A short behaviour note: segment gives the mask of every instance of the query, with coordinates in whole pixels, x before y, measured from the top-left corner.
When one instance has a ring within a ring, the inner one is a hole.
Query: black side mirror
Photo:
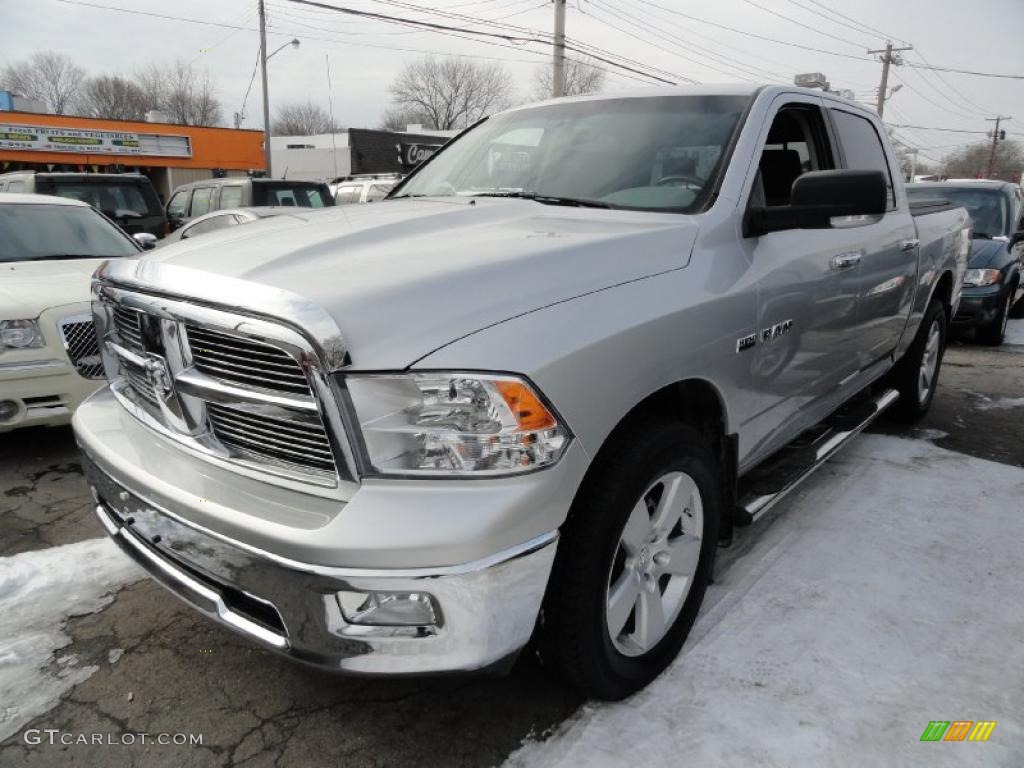
[[[744,225],[744,236],[757,236],[771,232],[794,229],[818,229],[829,228],[833,217],[881,215],[885,213],[888,203],[888,192],[885,174],[881,171],[846,170],[810,171],[798,177],[792,185],[790,206],[749,208]]]

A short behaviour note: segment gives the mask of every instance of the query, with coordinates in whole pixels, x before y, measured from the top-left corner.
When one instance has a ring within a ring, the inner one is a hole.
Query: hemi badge
[[[756,342],[756,334],[752,333],[737,340],[736,349],[737,353],[741,352],[755,346]]]

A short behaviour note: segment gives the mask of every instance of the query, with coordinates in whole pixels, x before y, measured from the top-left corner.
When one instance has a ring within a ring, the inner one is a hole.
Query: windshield
[[[107,258],[138,255],[138,250],[131,241],[113,225],[91,209],[77,206],[36,204],[0,204],[0,262],[9,262],[46,259]]]
[[[975,236],[1006,236],[1010,234],[1009,219],[1009,202],[1006,196],[996,190],[961,187],[937,187],[908,187],[908,195],[911,200],[946,200],[955,205],[965,207],[973,220]]]
[[[493,195],[540,198],[540,202],[566,200],[617,208],[691,212],[701,205],[724,158],[726,148],[750,97],[714,96],[673,96],[663,97],[607,99],[552,104],[514,111],[490,118],[441,150],[392,197],[416,196]]]
[[[161,207],[154,193],[144,186],[131,182],[119,182],[114,180],[94,181],[50,180],[37,183],[38,192],[83,201],[113,218],[123,219],[138,218],[160,214]]]

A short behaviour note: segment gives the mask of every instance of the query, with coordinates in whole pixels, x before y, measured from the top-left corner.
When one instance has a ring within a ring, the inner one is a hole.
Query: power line
[[[807,0],[813,4],[821,8],[838,17],[846,20],[861,27],[869,33],[874,34],[886,39],[893,39],[905,44],[910,42],[898,36],[887,33],[865,24],[830,7],[816,0]]]
[[[837,36],[803,23],[797,20],[759,4],[753,0],[742,0],[746,3],[765,12],[808,30],[845,44],[858,48],[863,48],[863,45]]]
[[[919,64],[908,62],[904,65],[916,69],[924,69],[939,72],[962,74],[974,76],[993,78],[1007,79],[1024,80],[1024,74],[994,73],[969,70],[940,66]]]
[[[893,123],[887,123],[896,128],[904,128],[955,133],[978,134],[987,135],[988,131],[983,131],[938,127],[913,125]]]
[[[866,34],[862,28],[832,17],[821,11],[803,4],[797,0],[788,0],[791,4],[808,12],[816,15],[834,24],[847,28],[860,34]],[[882,35],[882,37],[890,37],[888,36]]]

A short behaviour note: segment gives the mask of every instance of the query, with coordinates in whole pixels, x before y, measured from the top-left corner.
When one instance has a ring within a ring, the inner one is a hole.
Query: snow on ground
[[[143,577],[143,572],[106,537],[0,558],[0,722],[0,742],[16,732],[26,723],[54,706],[62,693],[92,675],[96,667],[79,665],[73,653],[53,660],[53,654],[71,641],[62,629],[68,617],[93,613],[105,607],[112,600],[115,589]]]
[[[1024,407],[1024,398],[996,398],[994,399],[983,396],[983,401],[977,405],[980,410],[998,410]]]
[[[1024,319],[1009,319],[1003,344],[1016,345],[1024,347]]]
[[[678,661],[649,687],[623,703],[589,705],[544,743],[528,743],[510,758],[509,766],[694,766],[944,766],[1024,764],[1024,607],[1024,470],[948,452],[922,441],[867,434],[859,438],[745,535],[737,553],[723,562],[700,617]],[[920,743],[929,720],[994,720],[998,723],[988,743]]]

